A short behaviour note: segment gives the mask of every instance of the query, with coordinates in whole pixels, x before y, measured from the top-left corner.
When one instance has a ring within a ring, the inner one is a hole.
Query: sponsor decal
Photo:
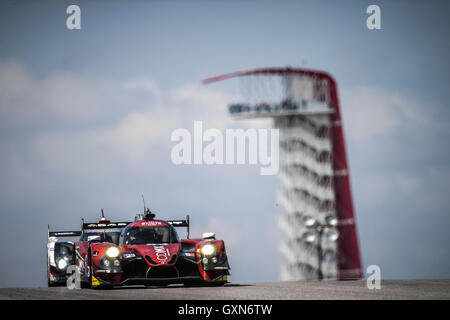
[[[54,276],[54,277],[53,281],[56,282],[65,282],[67,278],[66,276]]]
[[[88,228],[103,227],[112,227],[110,228],[119,227],[124,227],[128,225],[125,223],[92,223],[87,225]]]
[[[91,285],[94,286],[98,286],[100,285],[100,281],[94,276],[92,274],[92,278]]]
[[[71,236],[71,235],[75,236],[75,233],[73,232],[55,232],[54,234],[58,236]]]
[[[181,253],[185,256],[194,257],[195,255],[195,253],[193,252],[183,252],[185,253]]]
[[[185,221],[170,221],[169,223],[173,225],[178,225],[187,224],[187,222]]]
[[[163,246],[154,246],[154,248],[156,255],[157,260],[162,264],[166,264],[168,259],[169,259],[170,255],[169,249],[167,249]]]
[[[139,225],[144,226],[158,226],[165,225],[162,222],[158,221],[144,221],[139,223],[141,224]]]
[[[133,253],[123,253],[123,255],[122,255],[124,259],[127,259],[135,257],[135,254]]]

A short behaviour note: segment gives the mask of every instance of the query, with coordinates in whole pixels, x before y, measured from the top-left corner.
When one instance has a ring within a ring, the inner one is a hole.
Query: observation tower
[[[277,202],[283,206],[284,211],[280,216],[279,223],[283,237],[280,249],[286,259],[281,271],[281,280],[336,279],[362,279],[361,264],[350,182],[341,115],[336,82],[327,72],[287,67],[285,68],[267,68],[235,72],[207,79],[202,82],[206,84],[233,78],[239,79],[241,101],[229,104],[229,114],[236,119],[263,118],[272,118],[274,127],[280,130],[280,165],[279,177],[282,183],[282,189],[277,192]]]

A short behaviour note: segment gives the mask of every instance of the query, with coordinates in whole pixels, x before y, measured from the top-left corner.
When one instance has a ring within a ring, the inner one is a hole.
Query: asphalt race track
[[[365,281],[334,281],[312,282],[257,283],[239,284],[231,283],[221,287],[194,287],[172,286],[164,288],[156,287],[122,287],[106,290],[96,290],[90,289],[70,290],[65,287],[43,288],[0,288],[0,299],[86,299],[90,300],[107,299],[159,299],[182,300],[187,299],[191,300],[230,299],[275,299],[321,299],[446,299],[450,299],[450,279],[445,280],[387,280],[381,282],[381,289],[368,290]]]

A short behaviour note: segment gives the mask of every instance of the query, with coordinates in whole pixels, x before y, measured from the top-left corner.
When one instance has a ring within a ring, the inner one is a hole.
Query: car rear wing
[[[83,230],[96,229],[104,229],[119,228],[123,228],[132,222],[116,222],[104,221],[106,222],[90,223],[86,223],[82,222],[82,228]]]
[[[186,227],[187,229],[187,239],[189,239],[190,231],[190,219],[189,215],[187,215],[185,220],[168,220],[166,221],[174,227]]]
[[[80,236],[82,232],[80,231],[50,231],[50,226],[48,223],[48,238],[53,237],[76,237]]]

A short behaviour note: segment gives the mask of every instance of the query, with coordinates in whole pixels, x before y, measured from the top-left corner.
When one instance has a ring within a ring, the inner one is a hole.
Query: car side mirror
[[[100,236],[98,235],[94,235],[92,236],[88,236],[87,240],[89,241],[87,242],[96,242],[100,241]]]
[[[211,232],[206,232],[208,233],[203,233],[203,239],[214,239],[215,241],[215,233]]]

